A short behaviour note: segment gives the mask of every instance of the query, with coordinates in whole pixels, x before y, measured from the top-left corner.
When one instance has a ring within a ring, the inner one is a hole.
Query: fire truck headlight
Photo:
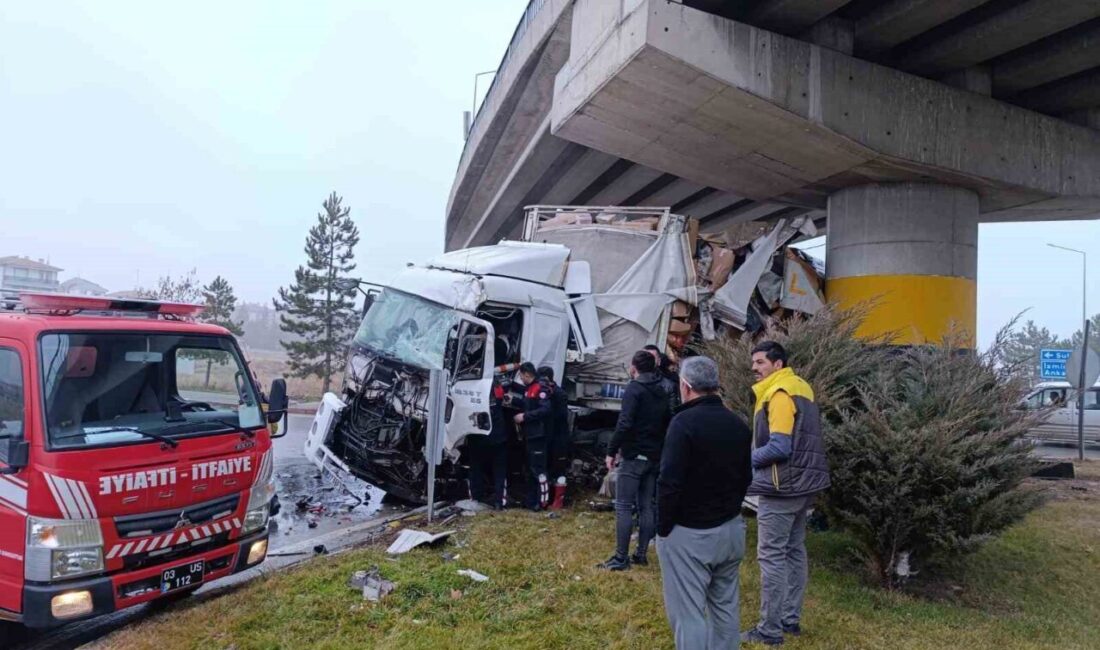
[[[61,619],[70,618],[91,613],[94,609],[92,596],[89,591],[77,591],[64,593],[53,597],[51,603],[51,612],[54,618]]]
[[[255,564],[263,560],[266,556],[268,544],[267,539],[263,539],[253,543],[250,548],[247,558],[247,564],[250,565]]]
[[[64,579],[98,573],[104,571],[103,541],[99,522],[94,520],[56,520],[27,517],[26,553],[24,566],[26,579],[40,581]]]
[[[275,485],[273,480],[253,486],[249,499],[243,527],[242,534],[249,534],[267,525],[268,521],[270,504],[275,492]]]
[[[102,546],[102,537],[98,521],[92,520],[53,520],[28,517],[27,524],[27,547],[56,549],[98,545]]]
[[[267,525],[269,516],[269,511],[268,504],[261,505],[261,507],[247,511],[243,525],[243,534],[248,534],[260,529]]]
[[[102,572],[104,568],[102,547],[87,547],[81,548],[58,550],[52,551],[51,564],[51,579],[63,579],[95,573]]]

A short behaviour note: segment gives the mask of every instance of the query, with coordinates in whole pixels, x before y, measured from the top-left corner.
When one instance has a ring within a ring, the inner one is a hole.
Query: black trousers
[[[526,440],[526,445],[528,472],[528,488],[525,497],[524,505],[529,508],[534,508],[545,504],[549,498],[549,486],[547,440],[544,436],[539,438]]]
[[[503,505],[505,485],[507,470],[507,447],[504,443],[493,445],[481,445],[469,448],[470,472],[469,478],[471,494],[473,499],[499,506]],[[491,484],[486,481],[487,477],[491,479]]]
[[[570,455],[570,440],[568,432],[555,434],[550,437],[547,451],[549,468],[549,476],[552,481],[566,474],[569,469]]]
[[[660,465],[656,461],[637,459],[623,459],[618,468],[614,505],[616,516],[616,554],[622,557],[626,557],[633,527],[633,513],[636,507],[638,514],[639,533],[637,554],[644,556],[648,549],[649,544],[656,534],[656,482]]]

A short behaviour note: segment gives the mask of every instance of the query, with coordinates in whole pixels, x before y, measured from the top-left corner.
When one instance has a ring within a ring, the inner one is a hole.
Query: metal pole
[[[1086,370],[1088,358],[1090,329],[1090,322],[1087,318],[1084,322],[1084,333],[1082,345],[1082,359],[1079,370],[1078,389],[1078,459],[1083,461],[1085,457],[1084,448],[1084,412],[1085,397],[1088,387],[1085,386],[1086,380]]]
[[[428,466],[427,479],[428,521],[432,523],[434,516],[434,506],[436,467],[442,459],[446,397],[448,383],[446,370],[435,369],[430,371],[429,382],[428,414],[425,447],[425,458]]]
[[[481,76],[494,73],[498,70],[495,69],[474,74],[475,79],[473,96],[471,110],[471,114],[473,118],[476,118],[477,112],[477,92],[478,82]]]

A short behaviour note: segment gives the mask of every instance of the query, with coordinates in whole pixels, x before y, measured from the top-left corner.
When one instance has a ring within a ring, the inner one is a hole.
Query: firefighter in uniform
[[[554,370],[548,366],[538,367],[538,379],[550,388],[550,399],[552,414],[547,448],[550,477],[553,482],[551,508],[558,509],[563,507],[567,483],[566,474],[569,464],[569,448],[570,440],[568,398],[565,390],[554,382]]]
[[[489,504],[496,510],[502,509],[504,504],[507,467],[507,449],[508,425],[503,412],[504,388],[494,379],[490,403],[491,431],[487,436],[473,435],[467,437],[466,446],[470,463],[470,489],[472,498]],[[488,474],[492,479],[490,494],[485,479]]]
[[[549,504],[550,492],[548,476],[547,450],[548,434],[552,426],[552,410],[550,402],[551,387],[538,379],[535,366],[529,362],[524,362],[519,369],[520,379],[526,387],[524,398],[524,411],[513,416],[515,423],[521,426],[522,434],[525,441],[529,478],[525,506],[535,510],[543,509]]]

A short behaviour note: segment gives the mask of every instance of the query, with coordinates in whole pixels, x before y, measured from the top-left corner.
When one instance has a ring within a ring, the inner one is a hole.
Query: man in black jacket
[[[651,353],[654,357],[657,363],[657,368],[656,373],[662,378],[662,385],[669,394],[670,398],[670,404],[673,411],[680,406],[680,398],[678,386],[679,382],[677,373],[672,370],[672,363],[668,356],[662,352],[656,345],[650,344],[642,348]]]
[[[550,494],[547,458],[547,440],[552,420],[552,410],[550,402],[551,389],[545,382],[538,379],[535,366],[529,362],[524,362],[519,369],[520,378],[526,387],[524,395],[524,411],[513,416],[515,423],[521,426],[522,435],[526,446],[529,477],[528,490],[525,501],[525,506],[534,510],[540,510],[548,505]]]
[[[608,448],[606,462],[609,471],[613,468],[616,456],[621,453],[622,459],[619,465],[615,489],[616,535],[616,553],[601,567],[614,571],[627,570],[632,562],[645,566],[648,546],[655,534],[655,490],[663,440],[670,416],[669,399],[656,372],[656,363],[649,351],[636,352],[632,360],[631,374],[633,379],[626,388],[616,428]],[[629,543],[633,527],[633,512],[637,507],[639,527],[638,545],[633,558],[628,558]]]
[[[739,643],[739,570],[745,547],[745,528],[739,511],[752,478],[751,433],[747,425],[724,406],[720,397],[717,365],[709,358],[698,356],[682,360],[679,373],[682,402],[668,429],[658,477],[658,552],[660,559],[666,611],[678,649],[737,648]]]
[[[546,365],[537,369],[538,379],[550,387],[551,420],[547,448],[549,475],[552,482],[552,509],[559,509],[563,507],[566,484],[566,473],[569,465],[570,439],[568,398],[564,388],[554,382],[554,370]]]

